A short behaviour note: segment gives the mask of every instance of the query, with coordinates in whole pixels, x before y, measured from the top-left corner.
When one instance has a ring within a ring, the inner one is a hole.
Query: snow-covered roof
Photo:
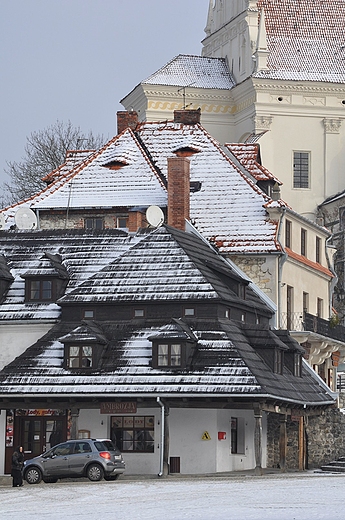
[[[215,58],[187,55],[178,55],[157,71],[140,83],[147,84],[175,86],[181,87],[186,86],[197,88],[224,89],[231,89],[235,84],[232,78],[225,59],[223,58]]]
[[[0,306],[0,320],[59,319],[61,311],[60,306],[54,302],[41,302],[37,303],[25,301],[25,277],[61,276],[46,255],[58,255],[61,259],[61,268],[65,270],[68,278],[66,294],[86,279],[102,268],[143,238],[139,236],[131,237],[119,230],[107,230],[95,232],[80,230],[46,230],[44,231],[0,231],[0,249],[3,260],[13,278],[5,297]],[[0,268],[0,278],[2,278],[2,272]]]
[[[106,145],[75,168],[60,176],[43,191],[27,200],[2,211],[8,229],[14,224],[14,216],[20,206],[27,206],[34,210],[43,211],[65,209],[72,210],[96,208],[137,207],[146,208],[151,205],[167,208],[167,159],[188,148],[190,152],[190,181],[200,183],[201,189],[190,194],[190,218],[192,223],[203,236],[217,245],[222,253],[258,253],[279,251],[279,246],[276,241],[276,223],[269,220],[264,206],[270,199],[249,178],[254,168],[245,175],[223,151],[216,140],[212,138],[200,124],[188,125],[173,122],[155,123],[139,123],[134,133],[130,128],[112,139]]]
[[[206,238],[216,244],[220,251],[224,253],[264,252],[273,252],[280,249],[276,241],[276,223],[269,220],[264,204],[270,200],[247,176],[243,174],[221,149],[218,142],[212,138],[201,125],[181,125],[173,122],[159,123],[146,122],[138,125],[137,132],[143,142],[150,153],[153,160],[164,176],[167,176],[167,158],[173,156],[176,150],[186,148],[200,150],[190,156],[190,174],[191,182],[201,182],[201,189],[190,194],[190,219],[198,231]]]
[[[259,144],[255,143],[226,143],[225,145],[228,149],[246,169],[252,176],[252,177],[258,181],[271,181],[276,182],[280,185],[282,184],[280,180],[274,176],[270,171],[261,164],[260,149]]]
[[[345,83],[345,69],[344,65],[345,51],[345,1],[330,0],[326,2],[322,0],[286,0],[282,1],[268,0],[258,0],[258,10],[264,9],[267,44],[269,53],[268,58],[268,70],[255,73],[254,77],[288,80],[313,81],[321,81],[335,83]]]

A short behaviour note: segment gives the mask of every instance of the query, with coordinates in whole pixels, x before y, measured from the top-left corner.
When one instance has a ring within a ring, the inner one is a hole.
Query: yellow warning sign
[[[210,434],[206,431],[205,431],[202,436],[202,440],[211,440],[211,438]]]

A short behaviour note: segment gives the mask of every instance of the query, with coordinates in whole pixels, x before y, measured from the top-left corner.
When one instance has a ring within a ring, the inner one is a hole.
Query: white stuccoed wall
[[[42,323],[24,322],[8,322],[2,321],[0,328],[0,370],[9,363],[24,352],[27,348],[33,344],[50,330],[56,322],[55,321]]]

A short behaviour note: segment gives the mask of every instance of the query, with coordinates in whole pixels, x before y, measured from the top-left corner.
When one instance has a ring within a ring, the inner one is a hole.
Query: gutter
[[[161,448],[160,457],[160,469],[158,474],[159,478],[163,476],[164,464],[164,447],[165,427],[165,406],[163,402],[161,400],[159,396],[157,396],[156,400],[158,401],[157,402],[161,408],[161,440],[160,444]]]
[[[166,395],[166,397],[173,398],[189,397],[192,398],[236,398],[241,400],[250,398],[255,399],[271,399],[294,404],[312,406],[321,406],[332,405],[338,396],[338,394],[330,390],[330,388],[326,386],[327,392],[329,396],[334,396],[334,399],[327,401],[305,401],[297,399],[285,398],[276,394],[260,393],[254,393],[248,394],[238,393],[234,394],[228,393],[191,393],[173,392]],[[109,397],[137,398],[135,397],[149,398],[155,396],[146,393],[122,394],[91,393],[85,394],[67,393],[65,394],[60,392],[55,394],[51,392],[43,394],[36,393],[26,394],[22,392],[14,395],[13,390],[5,394],[1,393],[0,395],[0,399],[6,399],[8,404],[9,403],[16,400],[16,398],[32,398],[38,400],[44,398],[48,398],[52,399],[56,397],[60,398],[65,397],[82,399],[86,397],[90,399],[97,397],[104,400]],[[159,396],[156,396],[157,402],[161,407],[165,407]]]

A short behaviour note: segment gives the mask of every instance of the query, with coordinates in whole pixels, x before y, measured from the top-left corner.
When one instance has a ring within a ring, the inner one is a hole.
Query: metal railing
[[[305,312],[300,313],[281,313],[281,328],[294,331],[311,331],[330,338],[345,342],[345,327],[341,325],[333,325],[330,320],[326,320]]]

